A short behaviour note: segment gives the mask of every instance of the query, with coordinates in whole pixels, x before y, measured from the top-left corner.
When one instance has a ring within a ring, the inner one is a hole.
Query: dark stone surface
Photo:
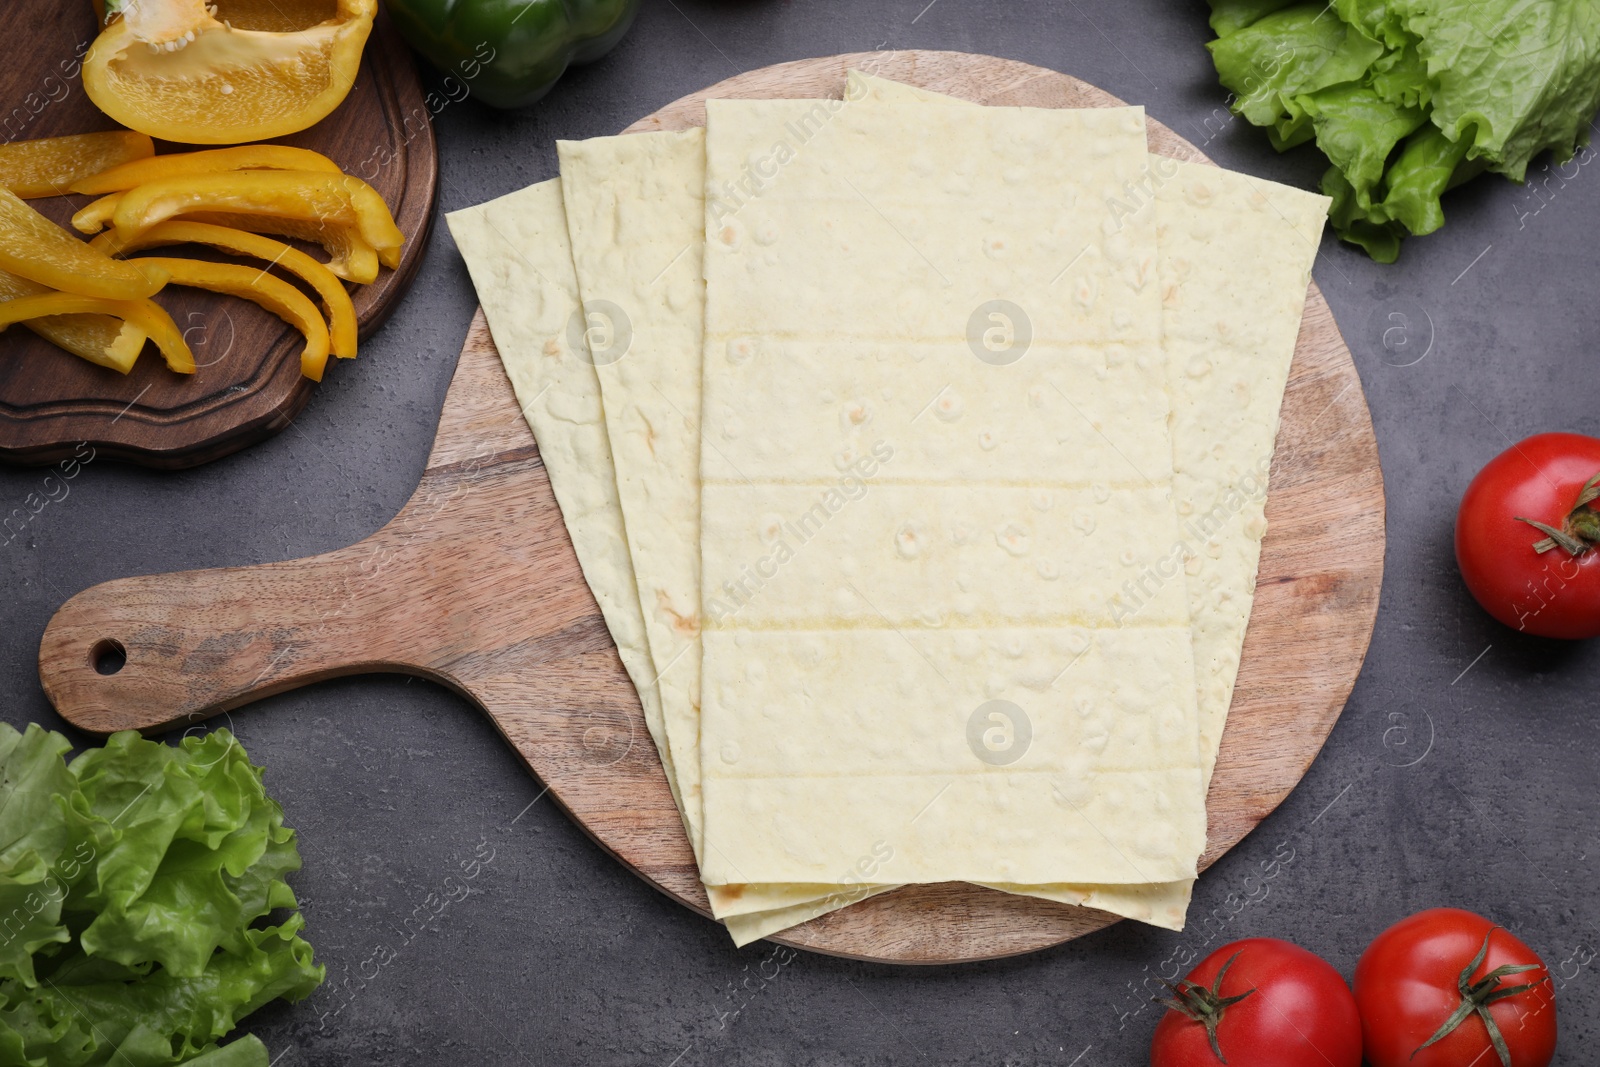
[[[1450,224],[1387,268],[1326,240],[1315,272],[1354,351],[1376,422],[1390,504],[1388,570],[1372,654],[1325,752],[1283,806],[1198,883],[1189,931],[1179,935],[1125,923],[1057,949],[1003,962],[929,969],[875,966],[757,946],[735,951],[721,929],[660,896],[603,854],[550,803],[485,720],[457,696],[425,683],[378,677],[324,683],[233,712],[232,723],[300,832],[307,868],[296,878],[317,950],[334,981],[300,1006],[272,1005],[249,1021],[284,1066],[360,1064],[1143,1064],[1156,1016],[1139,984],[1169,961],[1247,934],[1291,937],[1350,973],[1368,938],[1412,910],[1446,903],[1472,908],[1512,927],[1560,970],[1564,1065],[1591,1062],[1599,978],[1581,963],[1600,944],[1593,699],[1600,647],[1527,640],[1489,621],[1461,587],[1449,545],[1452,511],[1471,474],[1513,440],[1548,428],[1596,432],[1593,336],[1600,179],[1587,167],[1538,198],[1497,178],[1480,179],[1446,198]],[[292,558],[356,542],[393,516],[417,482],[475,298],[445,227],[439,225],[413,293],[355,364],[340,365],[296,424],[276,439],[196,471],[168,474],[93,462],[0,553],[0,684],[7,720],[60,726],[36,683],[37,640],[54,609],[74,592],[116,576]],[[647,0],[635,30],[609,59],[570,74],[541,105],[515,116],[455,102],[438,116],[444,210],[469,205],[555,174],[554,140],[610,133],[678,96],[740,71],[794,58],[884,47],[983,51],[1064,70],[1140,104],[1229,166],[1310,187],[1320,171],[1308,154],[1274,155],[1260,131],[1214,118],[1224,99],[1207,57],[1203,5],[1176,1],[910,0],[854,6],[793,0]],[[485,840],[495,857],[462,899],[417,932],[403,924]],[[47,472],[0,469],[0,513],[21,505]],[[1380,345],[1391,311],[1410,316],[1415,347],[1401,359]],[[384,966],[362,965],[382,946],[398,954]]]

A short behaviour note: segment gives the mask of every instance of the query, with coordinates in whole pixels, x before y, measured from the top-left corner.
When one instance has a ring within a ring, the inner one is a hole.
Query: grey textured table
[[[1597,433],[1594,343],[1600,180],[1587,166],[1567,166],[1568,181],[1535,167],[1541,195],[1491,178],[1448,196],[1449,225],[1385,268],[1327,239],[1314,271],[1354,352],[1375,419],[1389,498],[1388,571],[1372,651],[1350,703],[1321,756],[1286,804],[1198,883],[1189,930],[1179,935],[1127,923],[1047,952],[999,962],[922,970],[868,965],[756,945],[736,951],[720,928],[667,900],[610,860],[551,804],[482,717],[455,695],[420,681],[372,676],[321,684],[233,712],[232,723],[299,831],[306,865],[294,881],[330,983],[303,1004],[270,1006],[247,1022],[285,1066],[372,1064],[1142,1064],[1157,1015],[1144,984],[1234,937],[1272,934],[1301,942],[1349,974],[1368,938],[1423,906],[1463,905],[1511,926],[1559,971],[1563,1064],[1592,1063],[1600,976],[1582,964],[1600,944],[1594,694],[1600,646],[1541,643],[1497,626],[1472,603],[1456,574],[1449,535],[1455,506],[1472,473],[1513,440],[1550,428]],[[416,484],[475,300],[464,267],[440,224],[411,296],[355,363],[338,366],[298,422],[276,439],[206,467],[173,475],[93,462],[0,550],[0,683],[6,720],[62,726],[39,690],[35,663],[40,632],[57,606],[76,591],[117,576],[298,557],[355,542],[392,517]],[[801,0],[647,0],[633,32],[607,60],[569,74],[543,103],[518,115],[452,102],[438,116],[442,210],[466,206],[556,174],[554,140],[611,133],[678,96],[743,70],[795,58],[885,47],[982,51],[1067,71],[1145,107],[1225,165],[1311,188],[1321,171],[1309,153],[1274,154],[1260,131],[1228,119],[1207,53],[1204,5],[1173,0],[933,0],[843,5]],[[0,469],[0,513],[42,487],[43,470]],[[473,855],[492,855],[464,899],[428,916]]]

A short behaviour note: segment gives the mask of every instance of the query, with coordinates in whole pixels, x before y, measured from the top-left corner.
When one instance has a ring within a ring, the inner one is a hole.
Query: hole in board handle
[[[125,666],[127,659],[125,646],[119,641],[114,639],[103,639],[94,645],[90,653],[90,661],[97,673],[106,676],[115,675]]]

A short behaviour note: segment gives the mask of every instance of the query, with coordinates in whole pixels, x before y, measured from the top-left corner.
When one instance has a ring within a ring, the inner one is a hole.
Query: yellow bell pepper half
[[[358,325],[352,300],[340,280],[325,266],[304,253],[273,239],[236,229],[178,219],[157,224],[127,241],[114,231],[100,235],[90,244],[109,255],[116,256],[153,247],[187,243],[200,244],[236,254],[265,260],[294,274],[311,286],[323,300],[328,316],[332,354],[341,358],[352,358],[357,354]]]
[[[321,380],[330,351],[329,330],[319,311],[305,295],[288,283],[268,273],[266,269],[188,259],[151,257],[138,262],[155,265],[168,274],[173,284],[205,289],[250,300],[295,326],[305,336],[306,344],[301,356],[301,368],[303,375],[315,381]]]
[[[259,169],[330,173],[342,173],[339,167],[324,155],[310,150],[280,145],[250,145],[238,147],[137,158],[73,180],[71,192],[95,196],[126,190],[147,182],[197,175]],[[0,174],[4,173],[2,156],[0,156]]]
[[[30,322],[62,316],[101,315],[111,316],[129,323],[155,341],[165,357],[168,368],[179,373],[193,373],[196,369],[192,354],[176,324],[163,309],[148,299],[114,300],[61,292],[49,292],[0,302],[0,330],[19,322]]]
[[[65,194],[73,184],[94,175],[153,155],[154,149],[150,136],[130,131],[109,131],[11,142],[0,145],[0,185],[8,188],[20,198],[29,199]]]
[[[319,5],[289,4],[290,9],[306,9],[311,22],[292,27],[282,16],[261,21],[228,0],[213,5],[203,0],[145,0],[137,4],[122,4],[121,16],[105,27],[82,60],[82,83],[89,100],[119,123],[161,139],[187,144],[240,144],[287,135],[310,127],[331,113],[348,94],[360,68],[361,55],[377,14],[378,0],[325,0]],[[284,4],[249,4],[272,11]]]
[[[51,316],[29,320],[24,323],[30,330],[68,352],[95,364],[126,374],[131,370],[147,339],[146,333],[131,323],[104,314],[74,314]],[[0,301],[45,294],[51,291],[43,286],[5,271],[0,271]]]
[[[174,216],[199,212],[222,212],[272,216],[353,226],[386,266],[397,266],[404,239],[381,196],[369,184],[349,175],[292,171],[238,171],[148,182],[124,193],[114,209],[113,224],[125,239]]]
[[[80,241],[29,206],[13,192],[0,187],[0,268],[53,289],[110,300],[134,300],[150,296],[167,280],[158,268],[116,260]]]

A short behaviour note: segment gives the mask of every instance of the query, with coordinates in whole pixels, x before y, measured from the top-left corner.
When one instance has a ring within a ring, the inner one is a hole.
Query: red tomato
[[[1600,515],[1584,499],[1586,486],[1600,474],[1600,439],[1569,433],[1546,433],[1530,437],[1497,456],[1478,473],[1463,496],[1456,521],[1455,546],[1458,563],[1469,590],[1490,615],[1509,626],[1539,636],[1573,639],[1600,636],[1600,550],[1591,546],[1600,541]],[[1567,534],[1567,543],[1536,552],[1534,545],[1548,537],[1546,532],[1521,519],[1533,520]]]
[[[1360,1010],[1366,1054],[1373,1067],[1546,1067],[1555,1053],[1557,1034],[1555,1000],[1547,969],[1536,954],[1513,935],[1480,916],[1460,909],[1438,908],[1417,913],[1382,932],[1363,953],[1355,971],[1354,992]],[[1498,1055],[1487,1019],[1492,1019],[1505,1045],[1506,1057]],[[1453,1028],[1429,1044],[1460,1011],[1466,1013]]]
[[[1320,957],[1285,940],[1253,937],[1226,945],[1206,957],[1179,985],[1155,1031],[1151,1054],[1151,1067],[1214,1067],[1221,1061],[1232,1067],[1361,1067],[1361,1024],[1353,997],[1342,976]]]

